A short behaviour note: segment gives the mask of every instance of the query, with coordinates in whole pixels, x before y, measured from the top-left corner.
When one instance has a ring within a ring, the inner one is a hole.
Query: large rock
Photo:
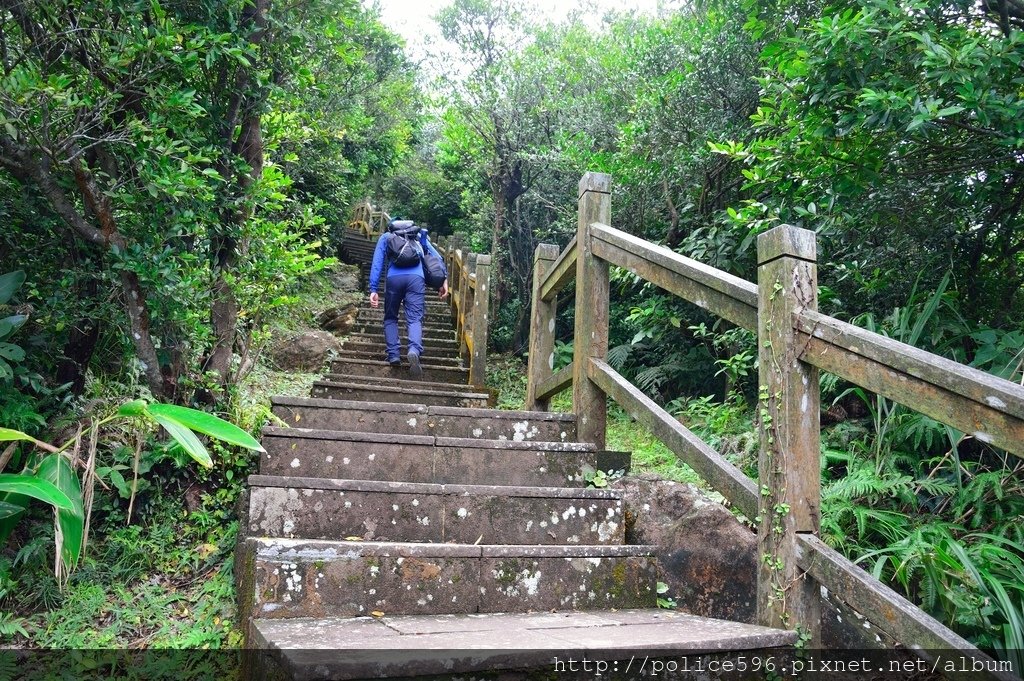
[[[271,352],[275,364],[282,370],[306,371],[311,372],[320,371],[332,353],[337,353],[341,348],[340,342],[330,333],[320,330],[307,330],[288,337],[276,343]]]
[[[692,485],[663,480],[651,473],[623,478],[615,484],[624,491],[627,543],[658,546],[657,556],[664,571],[663,579],[669,588],[667,596],[674,597],[681,611],[703,616],[752,623],[756,614],[756,534],[740,523],[727,508],[709,498]]]
[[[354,265],[339,264],[336,269],[332,271],[328,274],[328,278],[335,292],[344,292],[348,293],[360,290],[359,279],[360,274],[359,267]]]
[[[319,314],[317,318],[317,324],[323,329],[337,335],[343,335],[347,333],[355,323],[357,319],[359,308],[355,303],[350,305],[341,307],[332,307]]]

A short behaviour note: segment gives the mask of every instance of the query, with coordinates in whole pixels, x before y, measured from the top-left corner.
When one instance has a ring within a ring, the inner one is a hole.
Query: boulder
[[[674,598],[681,611],[701,616],[753,623],[756,616],[757,543],[756,534],[742,523],[724,506],[708,497],[693,485],[663,480],[652,473],[622,478],[615,486],[623,489],[626,512],[626,542],[630,544],[647,544],[658,546],[657,556],[664,573],[661,578],[669,587],[666,596]]]
[[[336,269],[328,273],[327,277],[335,293],[350,293],[360,290],[360,271],[358,266],[352,265],[339,264]]]
[[[340,307],[332,307],[319,314],[317,318],[317,324],[323,329],[337,335],[342,335],[346,334],[356,321],[359,309],[358,305],[352,304],[351,305]]]
[[[322,330],[307,330],[293,335],[277,342],[271,351],[271,355],[278,368],[282,370],[311,372],[320,371],[332,352],[338,352],[341,348],[340,343],[332,334]]]

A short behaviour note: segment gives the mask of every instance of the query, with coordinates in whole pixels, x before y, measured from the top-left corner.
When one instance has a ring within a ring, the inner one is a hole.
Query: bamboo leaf
[[[159,416],[165,419],[170,419],[192,430],[229,443],[257,451],[265,451],[259,442],[243,430],[232,424],[208,413],[180,406],[164,404],[151,404],[146,407],[147,412],[155,417]]]
[[[42,460],[37,468],[36,476],[49,481],[71,500],[73,508],[69,510],[57,510],[57,521],[62,534],[61,551],[62,557],[66,565],[73,567],[77,565],[81,552],[84,535],[84,513],[81,487],[77,476],[63,455],[51,454]]]
[[[212,467],[212,459],[206,448],[198,439],[192,431],[177,421],[160,414],[149,412],[151,417],[158,422],[185,451],[190,456],[203,466]]]
[[[37,499],[61,509],[74,510],[74,505],[67,495],[50,482],[34,475],[12,474],[0,474],[0,492],[6,492],[20,494]]]
[[[13,295],[16,290],[23,284],[26,278],[25,271],[18,270],[0,275],[0,304],[7,303]]]

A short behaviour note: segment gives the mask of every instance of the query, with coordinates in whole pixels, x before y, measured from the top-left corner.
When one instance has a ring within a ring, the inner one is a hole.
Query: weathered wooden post
[[[799,360],[800,353],[792,323],[793,311],[817,308],[816,242],[814,232],[783,224],[757,237],[760,456],[759,461],[759,522],[758,623],[764,626],[798,628],[812,637],[812,646],[820,645],[820,586],[802,573],[796,563],[796,536],[802,533],[818,533],[820,528],[820,475],[819,382],[817,369]]]
[[[606,395],[588,376],[588,365],[591,358],[605,359],[608,347],[609,301],[609,274],[608,263],[593,256],[590,229],[592,223],[611,224],[610,175],[588,171],[579,182],[574,346],[573,387],[573,410],[577,417],[578,441],[593,444],[599,449],[605,448],[607,405]]]
[[[559,256],[559,248],[552,244],[539,244],[535,252],[531,310],[531,323],[528,356],[528,376],[525,409],[547,411],[549,406],[549,399],[538,400],[536,396],[540,383],[553,374],[555,329],[557,309],[557,296],[548,301],[541,300],[541,287],[548,273]]]
[[[462,248],[463,238],[461,234],[455,234],[450,238],[445,255],[448,278],[449,295],[448,300],[453,324],[457,324],[457,298],[459,287],[459,271],[457,265],[457,252]]]
[[[475,272],[476,287],[473,299],[472,320],[471,324],[473,344],[470,362],[470,383],[475,386],[486,386],[486,366],[488,335],[489,277],[491,259],[490,255],[481,254],[476,257]]]
[[[457,327],[457,335],[460,347],[460,357],[467,363],[470,358],[470,353],[467,341],[467,326],[472,324],[472,312],[475,294],[470,275],[475,271],[478,254],[472,253],[464,253],[461,266],[460,277],[462,283],[460,293]]]

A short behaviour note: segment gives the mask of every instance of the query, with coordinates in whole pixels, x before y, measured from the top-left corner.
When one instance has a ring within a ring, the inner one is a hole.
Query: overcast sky
[[[449,4],[451,0],[376,0],[381,9],[383,23],[403,36],[407,42],[409,53],[414,59],[422,58],[427,52],[427,47],[431,42],[440,40],[439,32],[432,18],[441,8]],[[595,8],[594,14],[596,21],[609,10],[634,11],[647,14],[655,14],[659,4],[665,4],[665,0],[597,0],[590,0]],[[568,13],[581,5],[580,0],[537,0],[536,5],[542,13],[557,22],[565,18]],[[363,0],[368,3],[372,0]]]

